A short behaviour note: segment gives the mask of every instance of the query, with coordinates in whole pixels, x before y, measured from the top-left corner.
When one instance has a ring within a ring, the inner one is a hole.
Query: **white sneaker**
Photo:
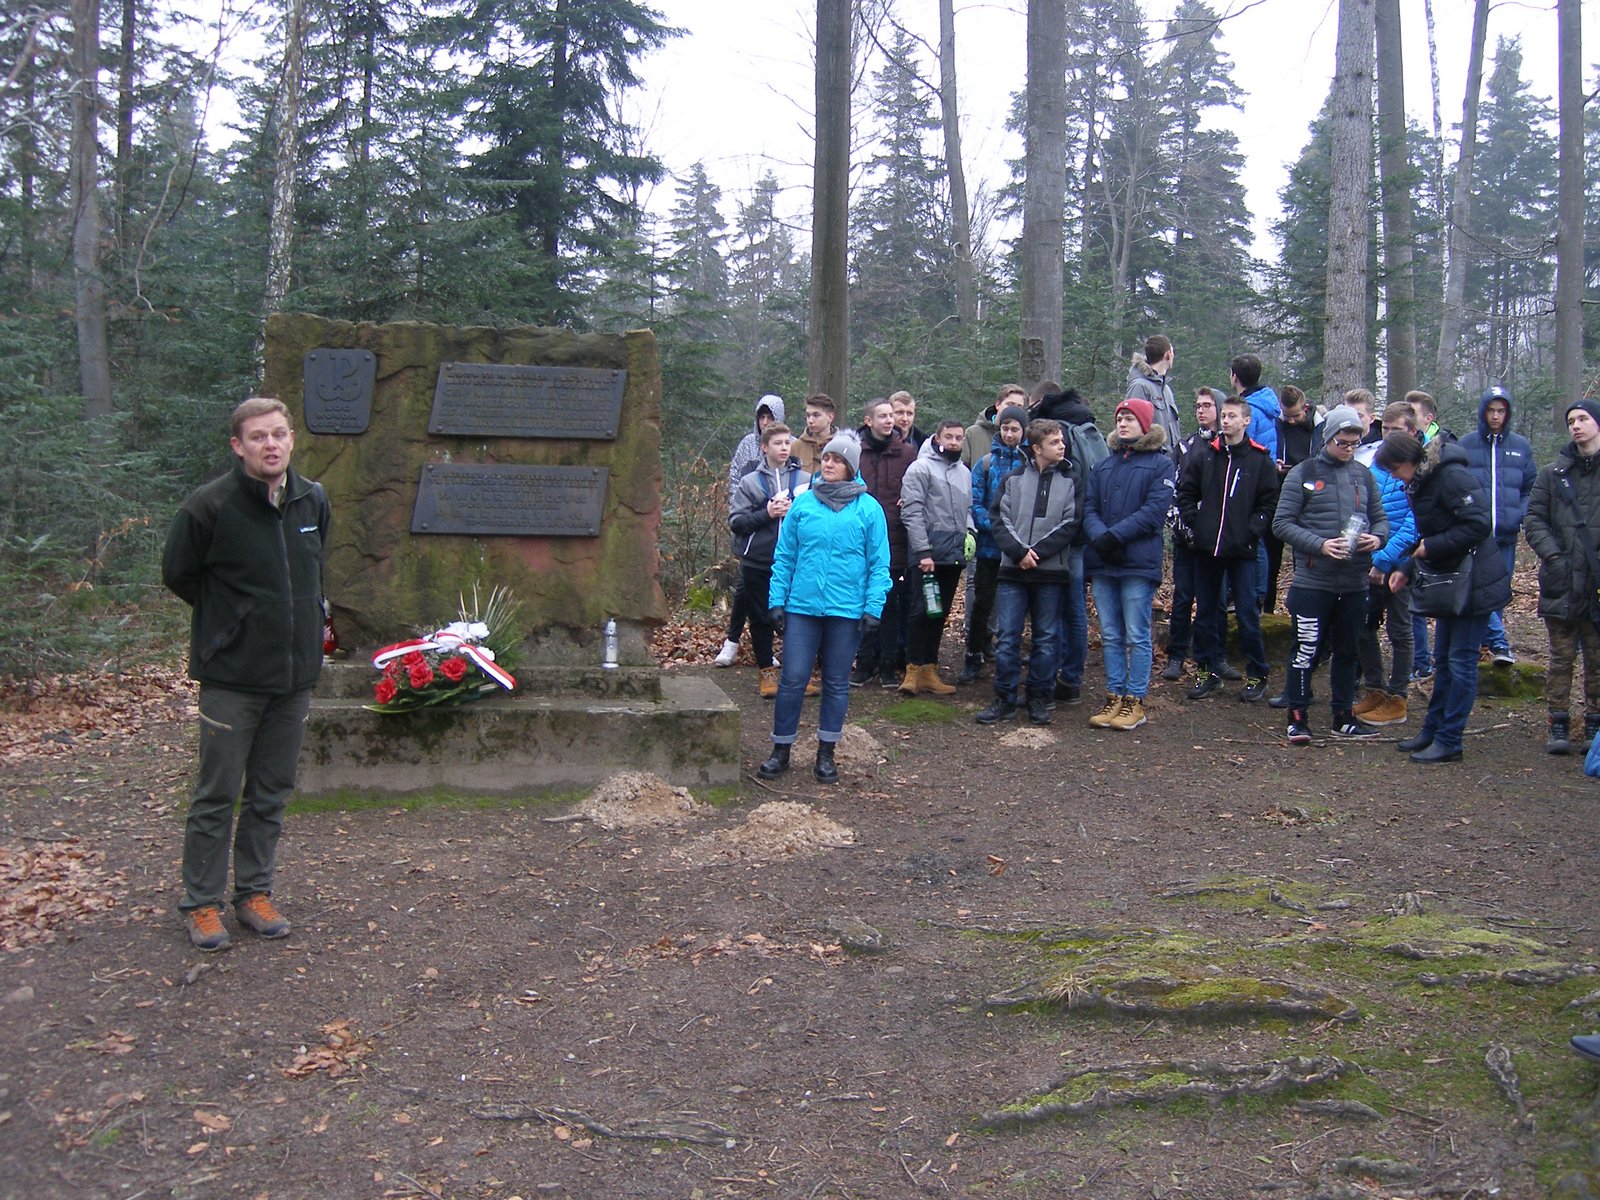
[[[733,665],[737,657],[739,649],[739,643],[735,641],[724,640],[721,650],[713,661],[716,667],[727,668]]]

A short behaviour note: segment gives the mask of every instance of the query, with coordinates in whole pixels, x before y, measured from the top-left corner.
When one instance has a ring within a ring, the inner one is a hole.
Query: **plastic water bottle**
[[[1352,555],[1356,552],[1359,539],[1368,530],[1368,522],[1364,514],[1356,513],[1350,516],[1344,526],[1343,533],[1348,549]]]
[[[607,669],[619,669],[619,641],[617,624],[614,618],[610,618],[604,627],[603,642],[603,651],[602,668]]]
[[[930,617],[939,617],[943,612],[937,580],[933,574],[923,575],[922,588],[926,615]]]

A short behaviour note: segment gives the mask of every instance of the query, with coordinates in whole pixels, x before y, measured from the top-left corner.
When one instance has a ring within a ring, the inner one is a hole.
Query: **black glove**
[[[881,618],[870,614],[865,614],[861,617],[860,624],[860,630],[863,635],[870,633],[880,628]]]
[[[769,609],[767,615],[769,623],[774,629],[781,632],[784,628],[785,624],[785,609],[781,606],[774,606]]]
[[[1120,544],[1114,536],[1108,531],[1093,539],[1090,545],[1101,559],[1108,562],[1121,561],[1122,556]]]

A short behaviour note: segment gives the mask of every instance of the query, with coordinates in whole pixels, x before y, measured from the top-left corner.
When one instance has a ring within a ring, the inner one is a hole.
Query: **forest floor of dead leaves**
[[[1416,768],[1392,748],[1418,720],[1371,741],[1288,748],[1275,711],[1157,684],[1147,726],[1129,735],[1089,730],[1087,706],[1059,708],[1050,727],[975,726],[988,678],[944,702],[869,687],[852,693],[850,718],[871,758],[831,790],[809,779],[809,703],[794,771],[772,787],[749,777],[767,747],[769,715],[749,666],[711,670],[720,629],[686,620],[663,633],[670,669],[704,671],[744,707],[745,787],[714,806],[636,781],[608,797],[292,812],[281,849],[278,898],[295,932],[208,957],[189,948],[176,913],[182,813],[193,761],[192,688],[174,672],[46,681],[0,710],[0,1196],[29,1200],[138,1197],[369,1198],[1029,1196],[1156,1197],[1580,1196],[1594,1194],[1597,1072],[1564,1045],[1600,1011],[1595,878],[1600,784],[1543,750],[1543,706],[1484,699],[1472,717],[1465,763]],[[1307,1021],[1234,997],[1203,1019],[1159,1009],[1156,976],[1211,997],[1243,975],[1339,996],[1359,1017]],[[1526,657],[1543,639],[1525,613],[1515,626]],[[1297,1064],[1321,1064],[1320,1082],[1295,1083]],[[632,820],[629,798],[649,797],[650,819]]]

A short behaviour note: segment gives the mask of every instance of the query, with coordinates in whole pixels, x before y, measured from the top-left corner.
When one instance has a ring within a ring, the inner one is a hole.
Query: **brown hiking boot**
[[[819,695],[821,691],[821,686],[820,675],[814,672],[807,684],[805,690],[804,695],[808,697],[813,697]]]
[[[246,928],[266,939],[275,939],[285,937],[290,933],[290,924],[274,907],[268,895],[255,894],[236,905],[236,915],[242,927]]]
[[[1107,695],[1105,703],[1102,709],[1088,718],[1089,726],[1097,728],[1105,728],[1109,726],[1120,710],[1123,698],[1113,695]]]
[[[1354,716],[1364,718],[1370,713],[1384,705],[1389,698],[1387,693],[1378,689],[1371,689],[1366,692],[1353,707],[1352,712]]]
[[[778,668],[770,666],[759,668],[758,695],[763,699],[773,699],[777,696],[779,679]]]
[[[945,696],[956,694],[957,689],[953,686],[946,683],[938,676],[936,663],[928,663],[920,667],[919,685],[922,692],[933,695]]]
[[[1363,713],[1358,709],[1355,713],[1363,723],[1374,726],[1386,726],[1405,723],[1408,716],[1407,702],[1404,697],[1385,694],[1379,705]]]
[[[1147,719],[1142,703],[1142,698],[1128,696],[1121,698],[1121,704],[1118,711],[1109,722],[1109,728],[1122,731],[1130,731],[1146,723]]]
[[[186,927],[190,941],[199,950],[210,952],[226,950],[231,946],[231,938],[221,922],[222,912],[220,906],[210,905],[188,911],[185,915]]]
[[[921,666],[914,664],[907,664],[902,680],[898,686],[898,691],[904,694],[912,696],[917,695],[921,689]]]

